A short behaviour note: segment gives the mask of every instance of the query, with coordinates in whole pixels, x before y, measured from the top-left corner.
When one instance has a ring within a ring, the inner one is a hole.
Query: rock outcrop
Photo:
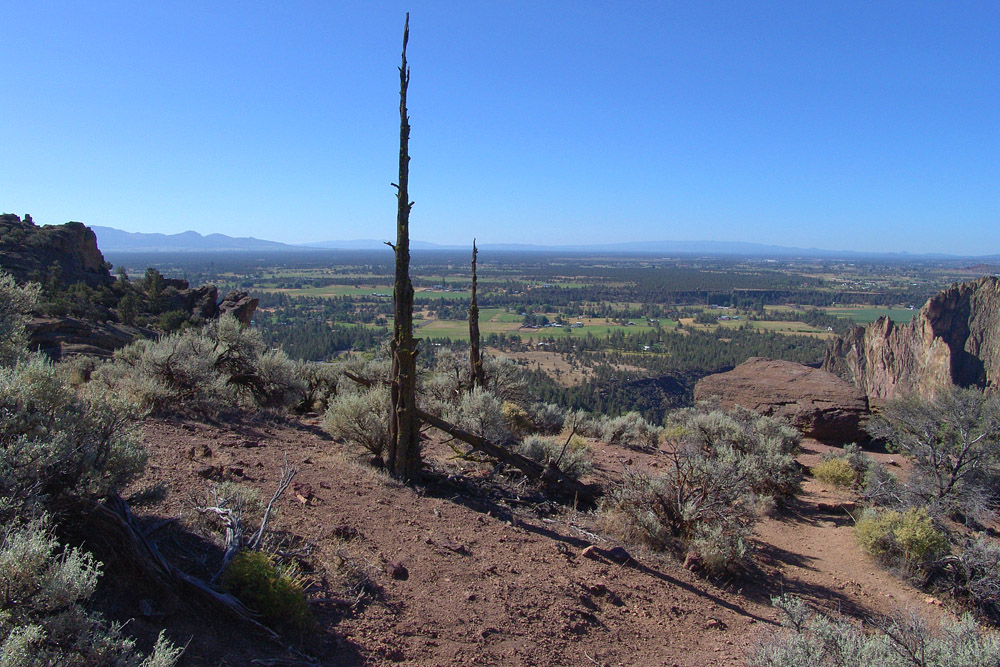
[[[1000,377],[1000,280],[993,276],[954,285],[929,299],[909,324],[899,326],[884,316],[866,327],[857,327],[831,344],[826,353],[823,368],[849,381],[863,392],[874,405],[901,394],[914,392],[927,397],[948,384],[984,387],[997,385]]]
[[[846,381],[831,373],[797,363],[754,356],[731,371],[708,376],[698,381],[694,389],[695,400],[703,400],[718,396],[722,406],[727,409],[738,405],[765,415],[786,418],[805,435],[823,441],[841,443],[862,441],[868,438],[859,424],[868,413],[868,405],[864,395]]]
[[[231,314],[245,326],[249,326],[259,301],[257,298],[249,297],[248,293],[244,291],[230,291],[218,306],[218,312],[220,316],[224,314]]]
[[[66,286],[82,282],[93,288],[111,284],[113,280],[109,270],[110,266],[105,260],[97,245],[96,236],[92,230],[80,222],[70,222],[60,225],[37,226],[27,214],[23,220],[15,214],[1,214],[0,219],[0,269],[12,274],[20,283],[44,274],[58,261],[61,273],[60,278]]]
[[[31,349],[41,351],[54,360],[77,355],[86,355],[104,358],[110,357],[114,351],[140,338],[156,338],[157,332],[150,329],[107,322],[99,323],[76,318],[67,317],[55,318],[47,317],[30,319],[27,326]]]

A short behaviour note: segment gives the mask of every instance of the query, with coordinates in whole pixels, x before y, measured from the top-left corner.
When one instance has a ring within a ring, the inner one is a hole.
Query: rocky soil
[[[267,639],[239,623],[215,617],[159,592],[145,592],[127,577],[106,577],[103,593],[108,611],[149,643],[164,624],[175,641],[188,646],[183,665],[301,664],[306,653],[325,665],[739,665],[757,636],[775,627],[776,616],[768,603],[770,596],[791,591],[821,606],[863,618],[906,605],[932,616],[948,613],[911,587],[876,567],[854,544],[849,504],[836,492],[808,480],[800,500],[760,526],[758,570],[741,577],[711,583],[683,569],[672,557],[616,543],[599,535],[592,513],[551,504],[516,482],[491,478],[489,468],[447,460],[453,450],[436,440],[426,444],[431,471],[424,486],[403,487],[354,457],[319,431],[314,419],[283,424],[219,425],[155,420],[145,424],[145,439],[151,455],[147,477],[133,489],[154,499],[135,508],[163,550],[190,571],[208,577],[219,561],[219,539],[194,509],[214,482],[227,480],[255,486],[268,496],[276,485],[285,456],[300,471],[281,501],[274,525],[281,550],[301,563],[321,629],[297,648]],[[655,456],[594,442],[595,478],[607,481],[616,478],[624,466],[656,465]],[[826,446],[806,440],[801,461],[815,464]]]

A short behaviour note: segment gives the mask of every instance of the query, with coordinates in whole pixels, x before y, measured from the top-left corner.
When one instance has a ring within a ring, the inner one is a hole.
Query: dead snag
[[[412,321],[414,292],[409,275],[409,214],[413,204],[408,198],[408,142],[410,129],[406,100],[410,72],[406,60],[409,14],[407,13],[403,36],[403,45],[400,72],[400,135],[398,183],[393,184],[397,190],[397,239],[395,245],[389,244],[395,252],[394,309],[394,326],[391,346],[392,358],[390,432],[386,463],[391,475],[406,480],[414,480],[419,477],[421,466],[419,446],[419,422],[416,415],[416,371],[417,341],[413,337]]]
[[[470,340],[470,385],[474,387],[486,387],[486,378],[480,352],[479,312],[477,298],[477,256],[478,252],[474,238],[472,257],[472,281],[469,314]]]

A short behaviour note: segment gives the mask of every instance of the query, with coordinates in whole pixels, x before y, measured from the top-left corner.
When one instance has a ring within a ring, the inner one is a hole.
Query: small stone
[[[601,583],[595,583],[587,586],[587,590],[594,595],[600,596],[605,594],[607,591],[605,584]]]
[[[597,553],[597,549],[595,545],[590,545],[582,550],[581,555],[588,558],[596,558],[598,554]]]
[[[717,629],[724,630],[728,627],[725,623],[718,619],[714,618],[710,618],[705,624],[705,629]]]
[[[396,561],[392,561],[387,564],[386,571],[393,579],[400,580],[404,580],[408,579],[409,575],[408,569],[401,563]]]

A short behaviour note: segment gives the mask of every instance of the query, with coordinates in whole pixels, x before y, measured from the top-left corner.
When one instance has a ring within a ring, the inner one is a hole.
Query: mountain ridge
[[[999,260],[1000,254],[972,256],[941,253],[923,253],[838,250],[790,247],[738,241],[663,241],[552,245],[505,243],[479,243],[481,250],[507,252],[568,252],[591,253],[732,255],[772,257],[860,258],[952,259],[973,258],[984,260]],[[235,252],[264,250],[298,252],[314,250],[372,250],[386,248],[385,241],[375,239],[333,240],[296,244],[289,244],[250,237],[234,237],[217,233],[205,235],[191,230],[175,234],[128,232],[114,228],[96,225],[91,227],[97,235],[100,247],[106,252],[182,252],[215,251]],[[411,248],[415,250],[467,250],[470,246],[433,243],[419,240],[411,240]]]

